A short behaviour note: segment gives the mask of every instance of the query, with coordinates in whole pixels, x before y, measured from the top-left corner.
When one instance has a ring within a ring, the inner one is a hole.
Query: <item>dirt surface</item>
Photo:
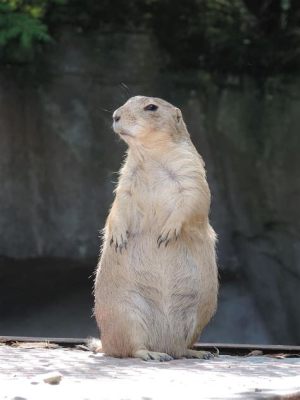
[[[0,399],[15,400],[31,399],[35,400],[60,399],[84,400],[101,399],[138,399],[142,400],[161,399],[268,399],[282,398],[276,396],[284,396],[300,393],[300,358],[292,357],[282,359],[268,356],[254,356],[246,357],[222,355],[211,360],[177,360],[161,363],[152,361],[146,362],[134,359],[118,359],[92,353],[81,349],[33,345],[16,347],[10,345],[0,344]],[[46,382],[52,380],[52,374],[54,385]]]

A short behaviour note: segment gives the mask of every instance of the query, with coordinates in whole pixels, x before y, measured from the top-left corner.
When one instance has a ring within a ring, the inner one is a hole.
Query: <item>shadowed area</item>
[[[97,260],[83,261],[64,259],[41,258],[37,259],[17,260],[2,258],[0,262],[0,281],[1,285],[0,308],[0,335],[5,335],[53,337],[77,337],[98,336],[98,331],[93,315],[93,289],[94,273]],[[221,282],[218,310],[212,321],[204,331],[201,338],[201,342],[219,342],[266,343],[272,342],[265,323],[260,315],[248,289],[241,280],[233,281],[223,271],[220,276]]]

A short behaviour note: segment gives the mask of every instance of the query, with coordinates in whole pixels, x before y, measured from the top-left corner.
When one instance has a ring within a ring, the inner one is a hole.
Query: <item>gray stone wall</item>
[[[213,197],[212,222],[219,235],[218,253],[222,282],[226,292],[221,293],[221,310],[230,297],[231,303],[222,314],[226,316],[226,323],[218,313],[216,327],[227,326],[227,333],[239,323],[239,315],[243,320],[239,327],[241,335],[232,339],[300,343],[299,287],[300,279],[300,217],[299,212],[300,190],[299,167],[300,79],[290,78],[269,80],[263,89],[248,78],[226,78],[218,86],[208,73],[196,71],[171,72],[165,69],[164,55],[152,37],[146,33],[92,33],[83,35],[75,30],[62,30],[56,44],[49,47],[35,70],[18,66],[0,69],[0,206],[0,256],[12,259],[44,258],[86,260],[96,260],[99,250],[99,231],[103,226],[112,197],[112,192],[125,148],[111,130],[111,114],[102,109],[112,110],[126,101],[126,94],[119,84],[124,81],[132,95],[143,94],[163,97],[181,108],[193,140],[205,160]],[[260,336],[244,336],[243,329],[256,329],[255,325],[262,326]],[[248,299],[241,310],[238,304],[240,297],[236,295],[237,287]],[[2,275],[6,264],[1,262]],[[214,340],[219,339],[212,333]]]

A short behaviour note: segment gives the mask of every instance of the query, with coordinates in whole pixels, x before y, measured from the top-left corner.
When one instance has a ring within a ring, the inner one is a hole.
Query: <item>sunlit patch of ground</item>
[[[14,347],[2,344],[0,348],[0,399],[26,399],[30,400],[65,399],[137,399],[146,400],[163,398],[168,399],[256,399],[273,398],[277,395],[282,395],[300,392],[300,358],[295,358],[278,359],[265,356],[244,357],[234,356],[221,356],[212,360],[176,360],[168,362],[145,362],[134,359],[117,359],[77,349],[59,348],[30,348]],[[44,382],[41,375],[57,370],[63,377],[58,385],[51,385]]]

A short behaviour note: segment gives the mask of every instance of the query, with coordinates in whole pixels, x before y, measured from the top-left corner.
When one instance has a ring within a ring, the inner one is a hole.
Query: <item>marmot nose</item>
[[[120,119],[121,118],[120,115],[116,115],[118,114],[114,115],[113,114],[113,118],[114,122],[118,122]]]

